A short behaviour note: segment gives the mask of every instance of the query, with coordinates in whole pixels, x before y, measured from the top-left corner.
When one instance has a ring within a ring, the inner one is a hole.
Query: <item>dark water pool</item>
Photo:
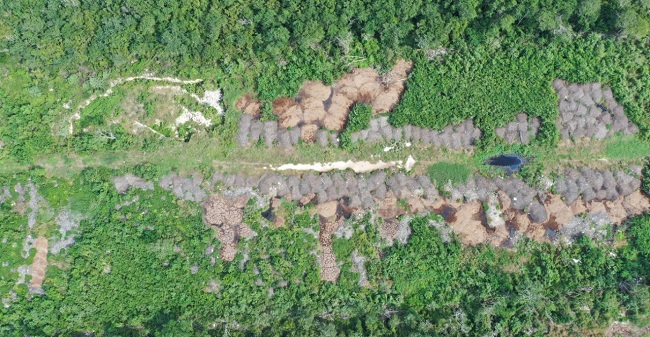
[[[504,169],[508,174],[519,171],[521,166],[525,163],[523,158],[521,156],[514,154],[505,154],[489,158],[486,162],[486,164]]]

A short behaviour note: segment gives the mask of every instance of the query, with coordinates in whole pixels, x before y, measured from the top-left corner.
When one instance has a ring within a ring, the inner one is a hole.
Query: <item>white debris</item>
[[[161,137],[165,137],[164,135],[148,126],[139,122],[140,121],[135,121],[133,122],[136,128],[136,130],[139,129],[146,129],[160,136]]]
[[[334,170],[342,170],[351,169],[357,173],[362,173],[395,167],[402,168],[404,164],[402,160],[396,161],[391,161],[387,162],[379,161],[375,163],[371,163],[367,161],[352,162],[351,160],[346,162],[341,161],[337,162],[325,163],[303,164],[286,164],[276,168],[271,167],[271,170],[278,171],[290,170],[303,171],[311,170],[319,172],[326,172]],[[408,157],[406,170],[408,171],[414,165],[415,161],[411,156]]]
[[[407,160],[405,165],[405,169],[406,171],[410,171],[413,167],[415,165],[416,161],[410,154]]]
[[[206,90],[203,97],[199,97],[199,96],[195,94],[191,94],[192,97],[196,99],[199,103],[208,105],[214,108],[218,111],[220,115],[223,114],[223,109],[221,106],[221,101],[222,95],[220,90],[210,91]]]
[[[91,104],[95,100],[102,97],[107,97],[113,93],[113,88],[118,85],[128,82],[136,80],[145,80],[158,81],[182,84],[194,84],[199,83],[203,81],[203,79],[183,80],[175,78],[167,77],[156,77],[149,74],[143,74],[145,75],[123,78],[119,78],[115,80],[109,82],[109,87],[104,93],[91,95],[89,98],[84,101],[77,107],[77,111],[82,110]],[[79,112],[77,112],[70,119],[70,126],[69,130],[71,135],[74,131],[73,123],[80,118]],[[222,111],[218,109],[220,112]],[[220,98],[220,92],[219,95]]]
[[[203,125],[207,127],[211,125],[211,119],[207,119],[201,112],[188,110],[187,108],[183,106],[183,112],[175,121],[176,126],[186,123],[190,121]]]

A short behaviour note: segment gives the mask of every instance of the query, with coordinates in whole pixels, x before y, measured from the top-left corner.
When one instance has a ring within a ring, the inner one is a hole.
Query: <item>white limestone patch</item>
[[[182,108],[183,112],[175,121],[176,126],[178,126],[191,121],[204,126],[209,127],[211,124],[211,119],[207,119],[201,112],[195,111],[191,111],[183,106]]]
[[[326,172],[334,170],[343,170],[350,169],[357,173],[363,173],[391,168],[403,168],[408,171],[412,168],[416,161],[410,155],[405,164],[403,160],[385,162],[380,160],[376,163],[372,163],[367,161],[361,161],[355,162],[350,160],[346,162],[343,161],[327,163],[301,164],[285,164],[275,168],[271,166],[270,169],[276,171],[294,170],[299,171],[307,171]]]
[[[208,105],[214,108],[218,111],[220,115],[224,113],[221,104],[222,95],[220,90],[208,91],[206,90],[203,97],[199,97],[199,96],[195,94],[190,95],[200,103]]]

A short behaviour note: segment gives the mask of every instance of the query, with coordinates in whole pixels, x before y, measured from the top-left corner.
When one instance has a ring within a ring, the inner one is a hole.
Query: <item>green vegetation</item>
[[[619,159],[634,158],[638,159],[650,156],[650,143],[631,137],[617,137],[607,142],[605,150],[605,154],[608,159]]]
[[[355,104],[350,111],[346,125],[345,129],[340,135],[340,146],[345,149],[349,150],[352,145],[350,137],[352,133],[356,132],[361,131],[370,127],[370,121],[372,117],[372,107],[366,104],[361,103],[359,104]]]
[[[615,96],[625,106],[627,115],[641,128],[644,139],[648,137],[649,120],[644,112],[650,105],[650,90],[642,84],[650,80],[647,64],[640,62],[650,56],[644,44],[606,39],[595,34],[570,41],[555,41],[547,43],[524,43],[507,40],[498,46],[483,45],[442,57],[443,64],[428,60],[421,54],[416,60],[416,64],[407,84],[408,89],[391,117],[391,123],[398,125],[410,123],[424,127],[439,129],[472,117],[476,125],[484,131],[483,147],[493,146],[497,141],[494,129],[513,120],[517,113],[524,112],[542,118],[542,125],[537,140],[540,144],[553,145],[559,139],[555,123],[557,116],[557,97],[550,85],[553,79],[559,78],[572,82],[603,82],[612,86]]]
[[[494,142],[493,128],[503,125],[512,120],[516,114],[524,111],[534,116],[541,116],[543,123],[540,133],[546,137],[546,141],[554,141],[555,119],[557,115],[557,99],[549,84],[549,79],[554,78],[545,70],[550,66],[536,46],[499,49],[496,53],[484,48],[478,48],[462,53],[454,53],[444,58],[444,66],[420,56],[407,83],[408,89],[390,119],[393,125],[404,125],[408,123],[423,127],[441,129],[448,125],[456,124],[468,118],[473,118],[476,125],[487,133],[483,142]],[[426,110],[431,113],[421,113]]]
[[[112,79],[149,72],[177,77],[205,79],[200,86],[224,88],[225,106],[231,108],[238,93],[254,90],[265,105],[265,118],[274,118],[268,113],[268,102],[280,96],[294,96],[304,80],[321,80],[328,84],[352,67],[373,66],[386,71],[399,56],[416,61],[404,98],[390,118],[395,125],[411,124],[439,128],[472,116],[486,135],[481,145],[485,149],[497,143],[493,130],[521,111],[542,117],[543,123],[538,143],[552,145],[557,140],[555,98],[549,83],[557,77],[576,82],[600,81],[611,86],[629,117],[641,128],[643,140],[650,138],[648,112],[650,100],[648,61],[650,55],[647,38],[650,18],[644,2],[623,3],[594,1],[562,3],[474,2],[388,2],[356,1],[350,4],[337,1],[259,3],[255,2],[189,4],[171,1],[163,7],[123,0],[109,3],[68,2],[60,6],[48,6],[46,2],[22,0],[0,5],[0,11],[7,14],[0,26],[1,71],[6,78],[0,87],[2,156],[31,165],[36,157],[56,152],[99,151],[118,147],[143,148],[142,142],[130,139],[116,130],[104,130],[118,135],[119,147],[92,136],[65,135],[68,118],[74,112],[61,107],[68,103],[74,108],[93,93],[103,93]],[[90,107],[84,113],[83,126],[102,113],[117,112],[115,105]],[[191,85],[189,92],[201,91]]]
[[[608,241],[596,242],[584,237],[569,245],[552,245],[523,240],[515,250],[502,250],[484,246],[463,248],[458,241],[443,242],[433,222],[441,220],[436,215],[413,218],[410,222],[412,232],[408,244],[385,247],[370,216],[348,219],[352,237],[333,238],[333,245],[342,269],[337,284],[320,282],[315,256],[311,252],[317,249],[317,240],[302,229],[318,228],[317,219],[295,204],[285,203],[289,211],[286,226],[277,230],[263,225],[262,210],[248,204],[245,220],[259,235],[239,243],[235,262],[218,260],[219,243],[202,221],[199,208],[193,203],[176,200],[171,193],[157,188],[153,191],[133,190],[118,196],[109,179],[120,172],[103,169],[88,169],[68,181],[60,179],[42,191],[49,203],[65,201],[84,204],[86,217],[75,232],[75,244],[58,255],[49,254],[50,264],[44,286],[46,296],[27,296],[27,286],[14,284],[14,275],[2,274],[3,299],[11,288],[19,295],[9,308],[0,308],[0,333],[4,336],[37,335],[41,336],[74,335],[92,331],[97,335],[144,336],[195,336],[264,334],[281,335],[355,334],[380,336],[413,334],[478,336],[493,332],[505,335],[536,334],[597,334],[612,321],[627,318],[642,325],[650,308],[650,290],[638,277],[648,277],[650,216],[639,217],[631,221],[628,232],[618,231],[616,237],[628,237],[628,243],[614,248]],[[21,250],[25,219],[6,207],[3,213],[3,232],[8,244],[3,246],[3,259],[21,261],[20,256],[6,255],[7,249]],[[359,273],[353,270],[352,253],[364,256],[368,287],[359,287]],[[41,173],[32,171],[31,179],[42,182]],[[114,207],[137,197],[137,201],[128,206]],[[132,170],[141,174],[149,169],[142,167]]]
[[[453,184],[460,184],[466,182],[470,175],[472,173],[467,165],[454,163],[444,162],[440,162],[434,164],[427,167],[427,171],[432,183],[437,184],[439,187],[444,185],[448,182],[451,182]]]
[[[351,237],[331,239],[341,271],[338,284],[319,281],[318,239],[309,234],[320,226],[308,209],[286,202],[286,227],[273,230],[251,202],[246,209],[245,221],[258,235],[238,243],[236,261],[226,263],[217,256],[221,244],[202,220],[200,204],[180,200],[164,189],[117,194],[111,178],[128,172],[152,181],[172,171],[210,173],[214,170],[260,175],[264,166],[283,163],[361,159],[403,160],[408,151],[436,183],[464,183],[472,172],[495,174],[482,163],[491,155],[516,151],[529,161],[519,175],[532,185],[547,172],[578,164],[618,165],[638,164],[650,154],[650,8],[648,1],[397,1],[135,1],[21,0],[0,2],[0,199],[6,187],[11,195],[0,203],[0,336],[184,336],[261,335],[388,336],[583,335],[600,334],[616,319],[643,325],[650,323],[650,215],[638,217],[613,230],[617,245],[581,237],[570,245],[541,244],[523,239],[510,251],[485,246],[462,247],[458,240],[443,242],[433,215],[410,219],[412,233],[408,244],[386,247],[372,216],[346,219]],[[261,101],[263,120],[276,120],[270,101],[283,96],[294,97],[304,80],[320,80],[327,84],[356,67],[373,67],[385,73],[399,57],[415,62],[402,99],[388,119],[395,126],[410,124],[439,129],[471,117],[484,134],[475,152],[460,152],[414,145],[383,152],[384,144],[351,144],[349,134],[367,127],[372,113],[367,104],[354,105],[338,149],[301,144],[290,151],[258,145],[245,149],[235,146],[239,113],[233,106],[240,93],[251,93]],[[639,135],[558,147],[557,98],[550,85],[554,78],[580,83],[599,82],[610,87],[627,115],[640,129]],[[28,293],[29,275],[19,284],[19,273],[33,261],[34,249],[23,250],[36,235],[61,238],[55,214],[66,209],[81,218],[71,246],[49,256],[43,295]],[[493,132],[522,111],[542,119],[539,135],[530,146],[507,146]],[[199,84],[180,85],[183,93],[173,99],[152,92],[152,82],[137,81],[121,84],[79,111],[86,99],[106,92],[113,80],[145,74],[204,80]],[[205,113],[214,123],[206,129],[184,124],[176,136],[171,126],[180,106]],[[32,182],[49,205],[32,214],[26,200],[19,200],[16,188]],[[225,115],[197,103],[189,94],[222,88]],[[368,287],[362,286],[352,255],[364,256]],[[126,122],[140,118],[156,132],[135,133]],[[644,165],[643,190],[650,195],[650,164]],[[32,230],[26,225],[32,215],[37,223]]]

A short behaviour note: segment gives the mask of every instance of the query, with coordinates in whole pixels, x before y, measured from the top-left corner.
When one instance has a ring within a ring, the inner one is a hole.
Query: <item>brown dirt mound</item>
[[[291,107],[297,105],[296,101],[292,98],[288,97],[281,97],[277,99],[272,103],[272,107],[274,114],[275,114],[279,116],[283,114]]]
[[[469,245],[475,245],[487,241],[489,235],[486,228],[482,223],[480,218],[476,216],[482,212],[482,206],[480,201],[473,201],[461,205],[456,212],[454,221],[451,223],[453,231],[460,236],[463,243]]]
[[[303,84],[300,90],[297,97],[300,100],[304,98],[309,97],[314,98],[320,101],[325,101],[330,97],[331,93],[331,87],[327,86],[320,82],[314,81],[308,81]]]
[[[631,194],[625,197],[623,204],[623,207],[632,215],[638,215],[648,211],[650,208],[650,202],[648,198],[643,195],[640,191],[636,191]]]
[[[245,94],[238,99],[235,104],[235,107],[239,110],[245,113],[258,117],[260,116],[261,108],[261,104],[249,94]]]
[[[330,222],[336,220],[337,212],[339,209],[339,201],[330,201],[329,202],[321,203],[316,206],[316,213],[326,221]]]
[[[298,125],[317,125],[333,131],[342,131],[345,126],[350,108],[354,103],[361,102],[371,105],[374,113],[381,113],[390,111],[398,102],[405,87],[405,81],[412,66],[411,62],[401,60],[396,63],[393,69],[384,75],[380,75],[375,69],[368,68],[364,69],[356,69],[352,72],[344,76],[330,87],[318,82],[311,81],[305,82],[299,91],[296,100],[286,97],[279,98],[273,102],[273,111],[278,117],[281,127],[292,127]]]
[[[383,200],[379,201],[379,208],[377,212],[379,216],[385,219],[395,218],[401,215],[405,214],[405,210],[397,204],[398,199],[392,196],[389,196]]]
[[[303,123],[308,124],[319,125],[323,121],[326,116],[326,112],[324,106],[323,101],[311,97],[307,97],[302,100],[301,104],[303,112]]]
[[[562,201],[561,196],[557,195],[551,195],[545,200],[544,205],[549,218],[545,224],[549,228],[556,231],[568,223],[573,219],[574,215],[570,208]]]
[[[284,114],[279,118],[279,122],[281,126],[285,128],[294,127],[301,123],[303,119],[303,108],[299,105],[293,105],[287,109],[285,114]]]
[[[38,237],[35,242],[36,254],[33,260],[31,267],[31,276],[30,287],[40,289],[43,283],[46,271],[47,265],[48,241],[43,237]]]

